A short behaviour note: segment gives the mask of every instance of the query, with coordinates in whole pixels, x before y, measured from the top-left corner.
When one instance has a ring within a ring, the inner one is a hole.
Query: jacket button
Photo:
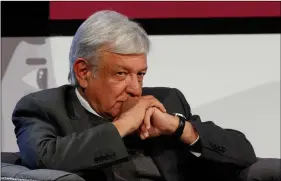
[[[110,159],[115,159],[116,158],[116,154],[114,153],[110,153],[109,156]]]
[[[97,163],[101,162],[100,161],[100,157],[96,157],[95,159],[94,157],[94,161]]]
[[[105,156],[101,156],[100,158],[102,162],[103,161],[106,159]]]

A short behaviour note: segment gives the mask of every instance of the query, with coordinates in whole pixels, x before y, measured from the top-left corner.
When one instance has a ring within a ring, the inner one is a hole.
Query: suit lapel
[[[75,87],[71,87],[66,91],[65,98],[65,104],[68,116],[72,125],[77,132],[81,132],[92,127],[106,122],[106,120],[90,113],[83,107],[78,99],[76,94],[75,91]]]

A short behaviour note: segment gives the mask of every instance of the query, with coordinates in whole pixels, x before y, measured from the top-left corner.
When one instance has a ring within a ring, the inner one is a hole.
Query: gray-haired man
[[[235,180],[241,171],[255,162],[256,157],[252,146],[242,133],[234,130],[223,129],[212,122],[201,122],[200,117],[192,114],[189,105],[184,96],[177,88],[143,88],[143,79],[147,69],[147,57],[150,43],[146,32],[136,23],[130,20],[125,16],[113,11],[100,11],[89,17],[79,28],[73,39],[69,57],[70,63],[70,72],[69,77],[71,84],[52,89],[45,90],[25,96],[17,103],[13,115],[13,121],[23,163],[30,168],[45,168],[63,170],[78,173],[87,180],[114,180],[125,181],[142,180],[151,181],[204,180],[208,179],[221,180]]]

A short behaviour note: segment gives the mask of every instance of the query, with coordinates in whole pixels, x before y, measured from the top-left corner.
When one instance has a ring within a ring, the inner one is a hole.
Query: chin
[[[111,116],[114,118],[115,118],[120,115],[119,114],[120,111],[119,110],[117,111],[112,112]]]
[[[111,116],[114,120],[118,115],[119,117],[120,111],[120,109],[115,109],[111,111]]]

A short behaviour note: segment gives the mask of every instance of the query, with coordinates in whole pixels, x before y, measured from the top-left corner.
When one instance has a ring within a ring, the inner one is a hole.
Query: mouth
[[[114,106],[115,108],[120,109],[122,106],[124,102],[125,101],[117,101]]]
[[[128,100],[128,98],[124,98],[117,101],[118,102],[122,102],[122,103]]]

